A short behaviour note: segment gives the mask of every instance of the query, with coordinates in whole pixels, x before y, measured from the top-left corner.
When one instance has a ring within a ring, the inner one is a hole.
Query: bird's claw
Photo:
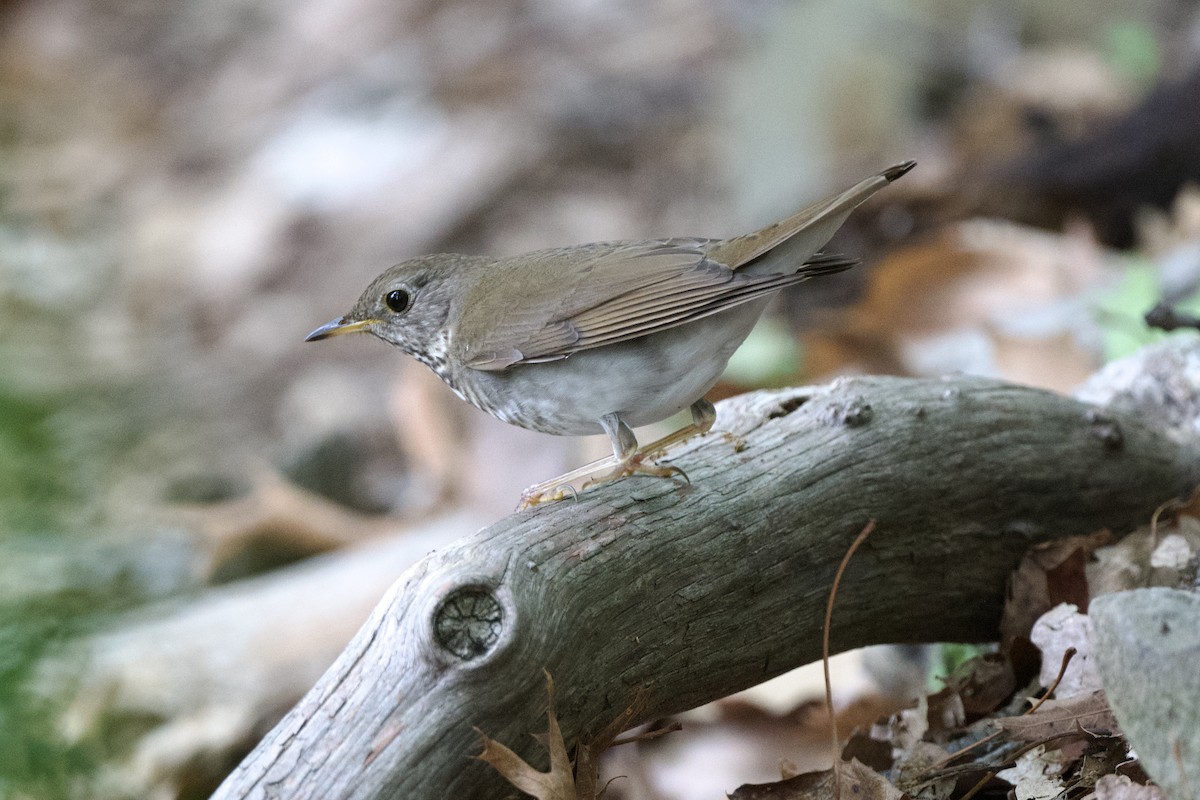
[[[516,511],[522,511],[540,505],[559,501],[569,497],[577,500],[579,491],[585,491],[598,485],[634,475],[668,478],[681,477],[686,484],[691,485],[690,477],[679,467],[672,465],[664,465],[653,462],[652,457],[664,453],[663,447],[638,451],[625,462],[619,464],[608,472],[587,480],[578,491],[571,482],[580,478],[588,468],[581,468],[551,481],[529,487],[522,494]]]
[[[585,490],[599,484],[637,475],[666,478],[682,477],[685,482],[690,485],[690,479],[682,469],[673,465],[663,465],[655,463],[646,463],[649,453],[639,452],[625,463],[620,465],[609,473],[590,480],[583,485]]]
[[[523,491],[517,511],[522,511],[546,503],[557,502],[570,496],[573,500],[578,498],[578,491],[569,483],[564,483],[546,488],[536,485]]]

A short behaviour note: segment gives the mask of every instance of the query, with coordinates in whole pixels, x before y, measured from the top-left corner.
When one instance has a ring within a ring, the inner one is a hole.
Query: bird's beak
[[[345,317],[341,317],[323,325],[314,330],[305,337],[305,342],[317,341],[331,337],[362,331],[379,321],[375,319],[355,320],[349,320]]]

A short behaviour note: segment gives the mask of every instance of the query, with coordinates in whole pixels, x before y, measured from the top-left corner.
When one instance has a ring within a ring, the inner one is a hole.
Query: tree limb
[[[728,695],[820,657],[822,609],[834,570],[846,547],[870,518],[878,528],[848,568],[839,597],[833,632],[834,650],[888,642],[995,640],[1007,575],[1031,544],[1106,527],[1122,530],[1145,520],[1164,500],[1189,493],[1200,480],[1200,443],[1170,437],[1131,414],[1090,406],[1050,393],[981,378],[938,379],[858,378],[816,388],[753,393],[721,403],[717,428],[733,436],[709,435],[674,454],[692,482],[633,478],[600,487],[578,498],[514,515],[423,560],[401,577],[333,667],[223,784],[216,798],[495,798],[515,793],[489,767],[470,758],[480,750],[476,727],[537,765],[543,756],[528,734],[544,729],[544,668],[555,677],[559,718],[567,741],[588,740],[636,700],[635,724]]]

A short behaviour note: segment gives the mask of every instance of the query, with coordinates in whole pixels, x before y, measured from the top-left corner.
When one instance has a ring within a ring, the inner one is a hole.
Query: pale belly
[[[764,299],[644,338],[577,353],[559,361],[515,366],[503,372],[473,372],[470,376],[473,387],[464,387],[460,395],[508,423],[556,435],[583,435],[603,433],[598,419],[615,411],[631,428],[658,422],[686,408],[701,397],[717,382],[732,354],[750,332],[769,300]]]

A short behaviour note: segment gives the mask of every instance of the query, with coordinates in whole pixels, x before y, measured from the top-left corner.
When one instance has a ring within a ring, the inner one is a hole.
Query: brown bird
[[[537,251],[508,258],[447,254],[421,256],[389,268],[371,283],[348,314],[313,330],[306,342],[364,330],[398,347],[433,370],[459,397],[508,423],[554,435],[608,434],[614,456],[527,489],[521,505],[535,504],[569,482],[612,465],[611,478],[633,474],[672,475],[680,470],[650,463],[670,445],[711,428],[716,408],[702,396],[713,386],[774,295],[788,286],[855,266],[855,259],[818,253],[855,207],[916,165],[908,160],[760,230],[731,239],[677,238],[632,242],[603,242]],[[640,450],[631,428],[664,420],[686,407],[691,409],[692,424]]]

